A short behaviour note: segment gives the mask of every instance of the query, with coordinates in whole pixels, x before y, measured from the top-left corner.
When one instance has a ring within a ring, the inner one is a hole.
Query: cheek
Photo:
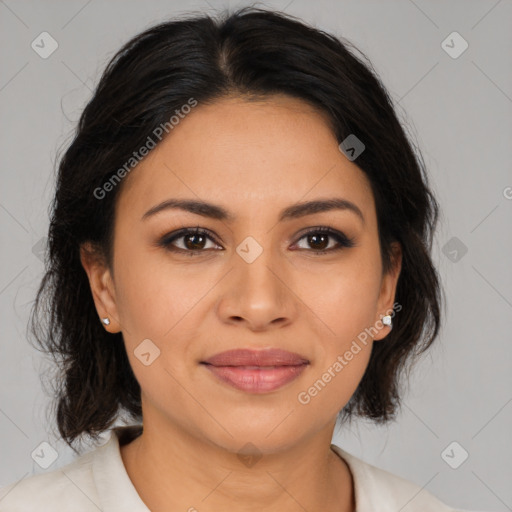
[[[317,362],[307,383],[307,387],[302,388],[303,395],[298,397],[298,402],[306,408],[305,413],[324,417],[327,411],[334,415],[346,404],[356,389],[365,372],[370,358],[375,330],[371,329],[374,325],[380,282],[380,262],[373,253],[361,253],[346,259],[343,265],[333,265],[325,275],[316,275],[314,282],[303,277],[302,295],[308,298],[308,307],[321,322],[315,323],[321,326],[315,337],[320,341],[315,348]]]
[[[370,356],[372,346],[371,342],[366,343],[356,342],[339,343],[338,349],[327,355],[326,359],[316,366],[302,388],[298,392],[296,398],[296,408],[299,416],[314,429],[319,429],[330,419],[334,419],[346,405],[356,390],[366,370]]]
[[[205,274],[201,278],[197,277],[198,272],[192,273],[179,265],[172,265],[162,257],[155,257],[155,253],[147,250],[129,251],[120,244],[118,252],[119,256],[116,266],[116,295],[119,317],[127,338],[133,342],[147,338],[163,341],[174,334],[176,330],[181,328],[181,323],[213,285]]]
[[[316,273],[313,278],[307,271],[303,273],[297,278],[301,281],[300,290],[300,297],[307,297],[306,304],[313,314],[319,319],[324,327],[322,335],[328,341],[327,346],[332,350],[343,350],[346,344],[360,333],[374,324],[381,281],[381,268],[380,261],[370,252],[361,248],[353,253],[343,261],[330,267],[321,273]]]

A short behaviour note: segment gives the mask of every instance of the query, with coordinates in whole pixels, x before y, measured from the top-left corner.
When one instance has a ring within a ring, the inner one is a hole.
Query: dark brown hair
[[[129,421],[142,422],[140,387],[131,369],[121,333],[108,334],[98,319],[87,276],[80,262],[79,245],[90,241],[111,266],[114,208],[122,186],[116,186],[100,200],[94,192],[108,181],[157,128],[192,97],[201,105],[227,96],[262,97],[283,94],[304,100],[324,114],[339,142],[354,133],[366,146],[355,162],[371,182],[376,206],[380,244],[384,271],[391,270],[392,242],[400,242],[404,254],[395,299],[403,308],[393,319],[393,328],[384,343],[374,343],[369,365],[354,395],[340,414],[343,420],[357,414],[381,423],[392,419],[400,402],[402,377],[416,357],[428,348],[437,335],[440,325],[441,288],[430,254],[439,207],[429,187],[421,153],[409,141],[399,121],[390,98],[368,59],[348,42],[307,25],[293,17],[275,11],[247,7],[214,19],[201,13],[155,25],[132,39],[112,57],[80,118],[74,138],[59,162],[56,192],[51,208],[46,269],[31,314],[31,331],[42,350],[52,356],[58,370],[54,379],[55,413],[60,436],[70,445],[85,434],[95,439],[124,413]]]

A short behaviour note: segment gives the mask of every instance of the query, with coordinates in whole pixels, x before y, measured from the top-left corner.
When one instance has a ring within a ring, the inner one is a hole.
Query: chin
[[[282,435],[269,435],[256,432],[252,429],[247,428],[233,433],[233,437],[228,436],[221,439],[214,439],[210,438],[209,441],[219,448],[226,451],[237,455],[241,457],[246,456],[251,456],[255,457],[279,453],[291,449],[295,445],[300,442],[301,437],[290,437],[289,432]]]
[[[218,415],[212,412],[215,417],[223,418],[222,427],[211,429],[210,421],[207,429],[202,428],[201,436],[210,444],[232,453],[251,451],[262,454],[270,454],[285,451],[292,448],[326,426],[317,420],[311,424],[304,418],[299,418],[300,409],[289,408],[289,410],[283,407],[278,410],[274,408],[263,415],[261,409],[250,411],[246,408],[238,414],[233,411],[228,415]],[[328,419],[324,422],[328,424]]]

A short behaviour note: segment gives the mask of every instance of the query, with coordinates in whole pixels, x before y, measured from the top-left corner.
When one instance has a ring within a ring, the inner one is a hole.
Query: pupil
[[[326,245],[325,242],[326,238],[327,240],[327,236],[322,234],[318,235],[310,235],[309,238],[308,243],[315,245],[315,243],[317,243],[319,238],[323,238],[324,239],[324,243],[320,245],[322,245],[322,247],[313,247],[316,248],[318,250],[322,250],[326,248],[328,246],[328,242]]]
[[[204,240],[204,235],[198,234],[191,234],[193,235],[189,235],[185,238],[187,239],[186,244],[187,248],[192,250],[196,250],[202,248],[202,244],[199,242],[192,242],[191,244],[187,243],[192,239],[199,238]]]

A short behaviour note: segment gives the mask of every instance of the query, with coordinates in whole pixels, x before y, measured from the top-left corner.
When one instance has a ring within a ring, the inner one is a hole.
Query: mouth
[[[278,389],[299,377],[310,363],[308,359],[298,354],[278,349],[255,350],[245,349],[240,349],[220,353],[200,363],[221,381],[239,390],[251,393],[267,393]]]

